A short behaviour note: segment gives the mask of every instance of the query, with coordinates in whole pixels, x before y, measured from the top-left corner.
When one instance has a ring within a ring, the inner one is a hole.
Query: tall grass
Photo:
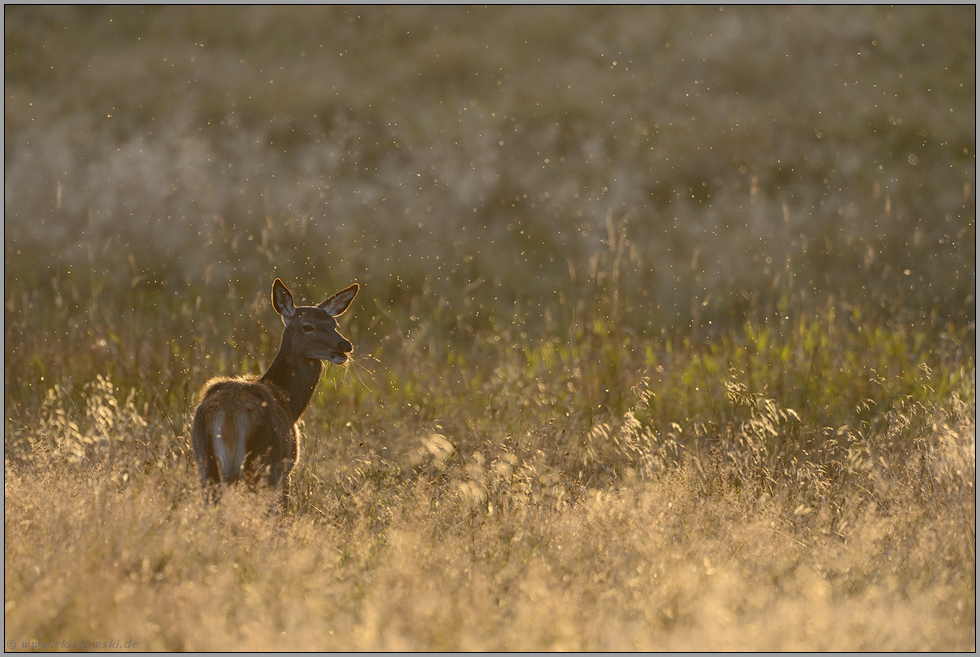
[[[916,341],[883,334],[870,343],[849,327],[831,337],[826,323],[774,337],[725,341],[722,348],[683,346],[675,350],[591,349],[592,336],[570,347],[554,339],[521,353],[495,335],[478,336],[466,363],[443,366],[459,378],[436,375],[440,361],[406,342],[406,353],[356,378],[351,370],[327,377],[305,420],[304,455],[294,485],[295,512],[283,522],[269,515],[262,495],[238,491],[216,508],[203,506],[186,440],[189,412],[174,418],[100,377],[74,395],[60,385],[50,389],[34,418],[6,417],[5,494],[7,639],[46,641],[125,637],[151,649],[653,649],[970,649],[975,641],[975,380],[973,365],[945,365],[932,354],[913,355],[909,376],[870,368],[872,353]],[[838,368],[843,356],[870,362],[862,374]],[[609,387],[635,377],[619,409]],[[822,360],[802,348],[808,336],[828,346]],[[811,406],[797,405],[800,384],[809,384]],[[614,371],[596,353],[618,363]]]
[[[134,641],[148,650],[975,650],[975,11],[973,7],[825,8],[125,8],[7,7],[5,11],[5,639],[9,650],[67,647],[56,642]],[[200,388],[212,375],[259,374],[273,358],[282,326],[268,299],[276,275],[306,304],[356,279],[364,288],[341,323],[357,349],[347,368],[328,366],[302,423],[303,443],[287,518],[269,516],[268,492],[232,489],[216,507],[203,505],[187,435]]]

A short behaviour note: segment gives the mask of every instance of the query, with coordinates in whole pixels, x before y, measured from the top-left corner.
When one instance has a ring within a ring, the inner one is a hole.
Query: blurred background
[[[68,318],[90,315],[91,299],[173,319],[179,307],[240,315],[244,298],[266,317],[271,280],[280,275],[304,302],[314,302],[353,281],[363,284],[357,322],[381,334],[430,320],[452,331],[518,322],[537,331],[598,315],[641,335],[700,335],[756,317],[827,304],[925,323],[971,324],[975,317],[975,6],[881,7],[57,7],[5,6],[5,300],[27,289],[42,303],[66,304]]]

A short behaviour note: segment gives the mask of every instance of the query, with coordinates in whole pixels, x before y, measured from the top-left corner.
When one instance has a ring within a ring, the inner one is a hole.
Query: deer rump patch
[[[193,445],[200,461],[202,458],[212,463],[200,463],[205,469],[214,473],[221,482],[230,483],[242,478],[253,483],[263,482],[273,486],[279,486],[298,460],[298,437],[295,426],[288,415],[288,399],[284,393],[267,384],[252,380],[218,378],[205,385],[195,422],[194,439],[208,444]]]

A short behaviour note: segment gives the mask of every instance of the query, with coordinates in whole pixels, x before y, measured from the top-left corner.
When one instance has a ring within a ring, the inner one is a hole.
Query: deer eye
[[[311,325],[307,324],[302,327],[304,332],[306,333],[310,333],[314,332],[314,327]]]

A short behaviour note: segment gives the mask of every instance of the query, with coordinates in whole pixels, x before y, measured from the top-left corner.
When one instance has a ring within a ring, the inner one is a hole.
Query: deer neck
[[[293,422],[297,421],[309,404],[322,371],[322,363],[318,360],[311,360],[302,356],[291,349],[288,335],[284,334],[280,349],[276,357],[265,374],[260,378],[260,382],[273,385],[285,392]]]

